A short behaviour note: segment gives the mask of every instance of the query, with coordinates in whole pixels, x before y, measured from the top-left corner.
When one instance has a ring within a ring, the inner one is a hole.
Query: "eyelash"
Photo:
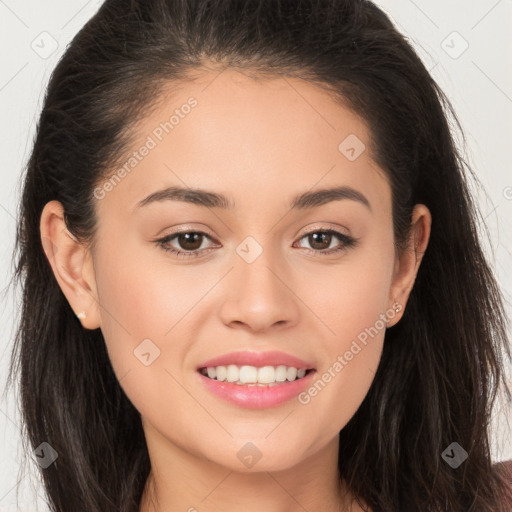
[[[310,253],[312,253],[316,256],[325,256],[344,251],[358,244],[358,239],[349,236],[332,229],[318,229],[305,234],[298,240],[300,240],[314,233],[320,233],[334,235],[341,240],[342,243],[340,247],[322,251],[323,250],[305,249]],[[206,233],[199,231],[181,231],[154,241],[165,251],[175,255],[179,258],[188,258],[199,257],[206,249],[190,251],[181,251],[168,246],[167,244],[176,237],[182,234],[199,234],[211,239],[211,237]]]

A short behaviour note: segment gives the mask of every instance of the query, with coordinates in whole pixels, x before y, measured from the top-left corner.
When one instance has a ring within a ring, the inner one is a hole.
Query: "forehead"
[[[377,167],[370,155],[370,132],[364,121],[320,87],[300,79],[287,77],[255,77],[230,69],[203,72],[176,86],[170,83],[152,110],[137,123],[133,144],[119,168],[124,165],[125,171],[100,206],[111,203],[128,211],[144,197],[159,188],[172,185],[221,191],[231,197],[243,195],[246,205],[249,194],[256,203],[263,197],[268,201],[281,197],[283,202],[290,196],[314,187],[341,184],[355,187],[384,187],[387,183],[381,169]]]

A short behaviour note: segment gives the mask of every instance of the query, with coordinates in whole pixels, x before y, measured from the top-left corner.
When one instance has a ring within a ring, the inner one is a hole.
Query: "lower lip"
[[[302,378],[294,381],[288,381],[272,386],[250,386],[231,383],[208,378],[197,371],[197,374],[208,389],[218,396],[228,401],[244,408],[257,409],[273,407],[281,404],[293,398],[309,386],[316,372],[312,370]]]

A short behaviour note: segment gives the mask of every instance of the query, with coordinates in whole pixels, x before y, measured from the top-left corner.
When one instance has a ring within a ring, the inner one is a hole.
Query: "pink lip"
[[[253,409],[259,409],[277,406],[295,397],[311,384],[313,379],[317,372],[312,370],[304,377],[295,381],[280,383],[272,387],[243,385],[231,383],[225,381],[221,382],[203,375],[199,372],[196,373],[200,379],[210,391],[227,401],[242,407]]]
[[[277,366],[282,365],[295,367],[298,369],[313,369],[312,364],[296,357],[279,351],[254,352],[244,351],[240,351],[223,355],[206,361],[197,367],[198,370],[204,367],[226,366],[232,364],[239,366],[246,365],[259,367],[268,366]]]

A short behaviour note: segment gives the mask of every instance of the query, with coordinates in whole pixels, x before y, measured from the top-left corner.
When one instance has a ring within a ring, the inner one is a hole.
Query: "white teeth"
[[[256,385],[260,384],[271,385],[287,381],[293,381],[304,377],[307,370],[303,368],[299,369],[282,365],[275,367],[271,366],[257,367],[248,365],[238,366],[233,364],[226,366],[209,367],[201,369],[201,373],[208,376],[209,378],[232,383],[241,384]]]
[[[291,381],[295,380],[299,372],[298,372],[297,368],[293,367],[288,367],[286,377],[288,381]],[[304,369],[304,373],[305,375],[305,371]]]
[[[235,382],[239,380],[239,372],[238,368],[234,365],[229,365],[227,368],[227,381],[230,382]]]
[[[258,380],[258,369],[255,367],[246,365],[241,367],[239,371],[239,379],[236,379],[243,383],[256,383]],[[235,369],[238,370],[238,369],[235,365]]]
[[[215,377],[220,381],[225,381],[227,377],[227,370],[225,366],[220,366],[216,368],[212,367],[211,370],[213,373],[213,377],[210,374],[210,370],[207,375],[211,378],[215,378]]]
[[[258,369],[258,382],[268,384],[266,383],[271,383],[276,381],[275,374],[276,373],[274,367],[270,366],[266,366]]]

